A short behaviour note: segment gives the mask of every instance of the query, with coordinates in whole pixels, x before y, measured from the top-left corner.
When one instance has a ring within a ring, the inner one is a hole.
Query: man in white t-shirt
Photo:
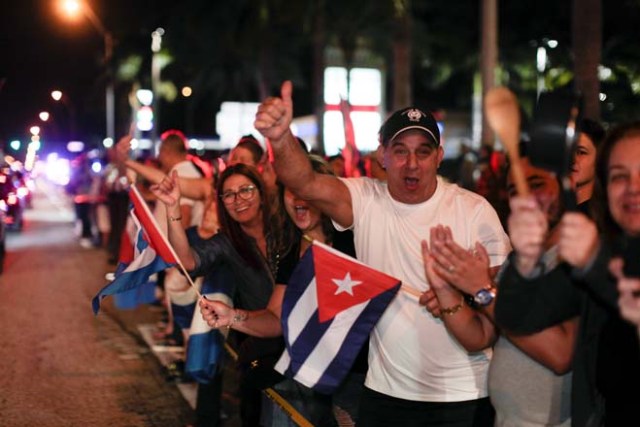
[[[163,172],[170,176],[173,171],[177,171],[179,177],[188,178],[203,178],[203,171],[198,169],[194,163],[189,157],[187,150],[187,142],[185,137],[181,132],[174,130],[169,130],[162,134],[161,142],[158,153],[157,159]],[[182,197],[180,202],[181,206],[181,221],[184,228],[195,225],[199,225],[204,211],[204,205],[202,201],[190,199]],[[164,208],[160,209],[158,208],[154,213],[159,223],[165,224],[166,220],[166,213]]]
[[[471,250],[478,241],[486,247],[493,267],[500,265],[510,251],[510,245],[494,209],[482,197],[444,181],[436,175],[443,156],[438,126],[431,114],[417,108],[399,110],[389,117],[380,130],[380,144],[376,156],[387,172],[387,182],[366,178],[339,178],[314,173],[289,129],[293,110],[291,82],[284,82],[280,98],[268,98],[259,106],[254,127],[270,140],[274,152],[276,173],[283,184],[330,216],[338,228],[353,229],[358,260],[402,280],[403,284],[424,293],[431,288],[426,278],[421,242],[429,239],[431,228],[440,225],[449,226],[457,243]],[[371,333],[368,371],[358,419],[358,426],[420,425],[459,426],[493,426],[493,410],[487,396],[487,374],[495,332],[488,319],[461,300],[461,293],[447,300],[438,298],[443,314],[437,318],[430,315],[412,293],[400,291],[385,312]]]

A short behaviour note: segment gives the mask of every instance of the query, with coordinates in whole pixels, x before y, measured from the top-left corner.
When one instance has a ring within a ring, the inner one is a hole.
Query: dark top
[[[230,275],[226,273],[232,272],[233,282],[228,288],[235,307],[249,310],[263,309],[267,306],[273,290],[273,278],[265,262],[263,268],[251,268],[235,249],[226,235],[222,233],[218,233],[209,239],[191,242],[196,261],[196,266],[190,273],[193,277],[206,276],[216,270],[226,270],[225,277]]]
[[[580,320],[573,364],[572,401],[572,426],[628,425],[629,420],[637,419],[637,406],[640,400],[640,348],[636,328],[621,319],[617,304],[618,294],[615,280],[608,274],[608,264],[613,252],[609,246],[603,244],[591,268],[585,272],[577,272],[565,263],[542,275],[531,279],[523,278],[514,267],[511,256],[499,283],[500,291],[496,299],[495,312],[496,321],[503,328],[515,333],[528,334],[536,332],[578,315]]]

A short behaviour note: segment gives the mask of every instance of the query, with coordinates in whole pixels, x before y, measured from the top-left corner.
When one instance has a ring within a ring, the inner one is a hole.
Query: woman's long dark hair
[[[256,187],[261,199],[261,207],[263,228],[267,245],[267,260],[273,274],[273,266],[277,261],[281,240],[280,236],[282,228],[278,216],[274,213],[270,197],[266,191],[265,185],[260,175],[254,167],[243,164],[236,164],[226,168],[222,173],[218,181],[217,190],[218,195],[223,195],[223,186],[227,179],[234,175],[241,175],[247,177]],[[260,253],[256,248],[253,239],[244,232],[239,223],[232,218],[220,198],[217,204],[217,208],[220,225],[220,231],[228,237],[239,254],[250,266],[257,269],[263,266]]]
[[[607,239],[612,240],[617,240],[623,236],[623,231],[617,222],[612,218],[608,203],[608,196],[607,187],[610,157],[614,147],[623,139],[631,137],[640,137],[640,121],[634,121],[628,123],[622,124],[611,129],[600,146],[597,156],[596,173],[596,182],[592,199],[595,203],[599,205],[599,209],[595,210],[596,214],[595,217],[599,227]]]

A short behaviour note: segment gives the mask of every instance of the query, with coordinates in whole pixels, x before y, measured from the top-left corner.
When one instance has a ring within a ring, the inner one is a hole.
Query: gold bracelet
[[[180,221],[182,220],[182,216],[181,215],[177,217],[169,216],[170,221],[174,222],[176,221]]]
[[[461,299],[460,303],[457,304],[451,307],[443,308],[440,309],[441,314],[446,315],[453,315],[460,311],[462,309],[464,302],[464,296],[462,296]]]

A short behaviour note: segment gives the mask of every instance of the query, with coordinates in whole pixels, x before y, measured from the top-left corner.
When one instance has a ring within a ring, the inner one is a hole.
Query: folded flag
[[[366,342],[370,332],[399,289],[401,284],[399,280],[374,269],[326,245],[315,241],[305,253],[292,274],[286,289],[283,301],[281,319],[285,341],[285,350],[275,367],[277,371],[319,392],[329,394],[335,391],[349,371],[362,346]]]
[[[136,228],[134,244],[130,246],[131,250],[121,251],[120,265],[117,270],[115,279],[100,290],[91,303],[95,314],[99,313],[100,302],[103,297],[131,290],[148,282],[151,275],[174,265],[178,263],[177,255],[165,237],[166,232],[159,226],[146,203],[135,186],[131,186],[129,194],[132,205],[130,213]],[[163,224],[165,230],[167,224]]]

